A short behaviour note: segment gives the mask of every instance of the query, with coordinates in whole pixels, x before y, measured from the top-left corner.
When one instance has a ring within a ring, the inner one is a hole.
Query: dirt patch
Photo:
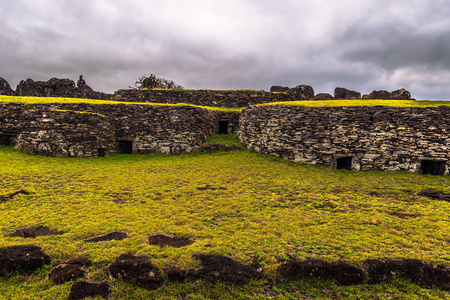
[[[241,150],[243,149],[243,147],[229,146],[228,146],[225,144],[211,144],[213,145],[208,145],[202,146],[201,152],[221,151],[226,152],[231,152]]]
[[[391,215],[404,219],[416,218],[420,215],[414,214],[409,213],[399,210],[395,211],[387,212]]]
[[[278,274],[285,279],[321,279],[330,280],[335,279],[342,285],[350,285],[359,284],[364,281],[365,277],[363,270],[344,262],[331,263],[317,259],[313,259],[311,260],[303,261],[291,260],[282,265],[278,269]]]
[[[128,234],[124,232],[114,231],[113,232],[107,233],[106,234],[91,238],[85,240],[85,242],[96,242],[105,241],[118,240],[122,240],[126,238],[128,238]]]
[[[33,227],[29,227],[18,229],[11,233],[4,235],[7,237],[14,237],[31,238],[35,238],[39,236],[40,236],[60,235],[64,233],[44,226],[35,226]]]
[[[148,241],[150,245],[157,245],[161,247],[168,246],[178,248],[190,245],[196,242],[194,240],[187,238],[179,237],[174,235],[162,234],[157,234],[155,235],[149,236]]]
[[[221,187],[217,187],[209,185],[205,185],[204,187],[197,187],[197,190],[203,191],[206,190],[227,190],[227,188]]]
[[[109,297],[111,291],[108,282],[91,282],[81,281],[83,282],[78,282],[73,285],[70,292],[68,300],[74,300],[83,299],[87,297],[96,297],[100,296],[106,299]]]
[[[46,264],[50,263],[50,258],[47,254],[42,251],[40,247],[35,246],[31,245],[21,245],[19,246],[14,246],[6,248],[0,248],[0,276],[6,276],[13,272],[13,271],[17,271],[21,274],[29,274]]]
[[[450,202],[450,193],[445,193],[434,190],[422,190],[418,192],[419,197],[420,196],[424,196],[430,198],[434,200],[440,200]]]
[[[56,284],[60,284],[79,278],[84,277],[87,272],[87,267],[89,267],[92,263],[90,259],[83,256],[74,257],[67,260],[61,263],[52,269],[48,275],[49,279],[53,281]]]
[[[433,266],[416,259],[392,260],[388,260],[370,259],[365,262],[365,266],[368,272],[370,278],[369,283],[375,284],[387,281],[395,277],[401,277],[407,279],[416,284],[431,288],[434,287],[440,288],[446,290],[450,290],[450,269],[443,266]]]
[[[25,195],[29,195],[30,193],[28,191],[24,190],[20,190],[20,191],[15,192],[8,195],[2,196],[0,196],[0,203],[9,200],[13,199],[14,197],[21,194]]]
[[[256,265],[245,265],[225,256],[206,254],[197,254],[193,256],[200,260],[202,268],[195,270],[194,269],[187,271],[186,276],[187,280],[196,280],[200,279],[211,284],[219,282],[227,284],[239,285],[247,283],[253,279],[258,279],[263,276],[262,269]]]
[[[108,271],[111,277],[117,279],[125,281],[130,283],[135,284],[147,289],[156,289],[163,284],[163,278],[161,274],[158,269],[154,266],[152,264],[149,257],[145,256],[136,256],[129,254],[122,254],[119,258],[108,267]]]

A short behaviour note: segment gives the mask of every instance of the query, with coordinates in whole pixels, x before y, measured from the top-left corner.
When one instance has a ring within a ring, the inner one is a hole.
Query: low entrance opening
[[[14,137],[13,135],[0,135],[0,145],[13,145],[13,141]]]
[[[98,148],[98,157],[105,157],[106,155],[106,149],[104,148]]]
[[[219,129],[218,133],[221,134],[227,134],[229,133],[228,130],[229,121],[219,121]]]
[[[352,170],[352,157],[341,157],[336,159],[336,169],[341,169]]]
[[[118,153],[121,154],[132,154],[133,152],[133,142],[131,141],[118,141]]]
[[[422,174],[437,175],[445,175],[446,163],[445,161],[424,160],[423,160],[421,163]]]

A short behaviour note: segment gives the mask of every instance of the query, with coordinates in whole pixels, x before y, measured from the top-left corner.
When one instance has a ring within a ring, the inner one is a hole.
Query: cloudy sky
[[[6,79],[14,89],[20,80],[29,78],[44,81],[53,77],[77,80],[79,74],[83,74],[88,84],[95,90],[110,92],[133,85],[137,77],[153,74],[172,80],[186,88],[199,89],[248,89],[269,90],[272,85],[295,86],[302,84],[312,85],[316,93],[325,92],[333,94],[335,87],[344,87],[364,93],[382,89],[391,91],[403,87],[408,89],[416,99],[450,99],[450,0],[205,0],[0,0],[0,76]]]

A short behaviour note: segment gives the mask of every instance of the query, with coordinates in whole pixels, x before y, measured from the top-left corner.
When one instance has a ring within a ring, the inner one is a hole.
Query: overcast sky
[[[45,81],[53,77],[77,80],[81,73],[94,90],[109,92],[132,85],[139,76],[152,74],[172,80],[186,88],[197,89],[248,89],[269,90],[272,85],[295,86],[302,84],[312,85],[316,93],[324,92],[333,94],[335,87],[344,87],[364,93],[384,89],[390,91],[404,87],[417,99],[450,99],[450,0],[206,0],[0,0],[0,75],[15,89],[20,80],[29,78]]]

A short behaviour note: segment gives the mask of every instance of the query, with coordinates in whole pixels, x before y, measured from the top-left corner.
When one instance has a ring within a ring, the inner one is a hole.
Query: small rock
[[[73,285],[70,292],[68,300],[74,300],[83,299],[89,297],[95,297],[99,296],[107,299],[110,294],[110,285],[106,282],[91,282],[81,281],[83,282],[78,282]]]
[[[126,238],[128,238],[128,234],[124,232],[112,231],[114,232],[106,233],[106,234],[91,238],[85,240],[85,242],[96,242],[105,241],[118,240],[122,240]]]
[[[68,281],[83,277],[87,273],[87,269],[85,269],[91,265],[91,261],[88,257],[81,256],[77,257],[74,257],[61,263],[53,268],[50,272],[48,276],[50,280],[51,280],[56,284],[61,284]]]
[[[116,261],[109,265],[108,270],[110,277],[116,279],[121,280],[135,284],[147,289],[156,289],[163,284],[163,278],[161,274],[158,269],[154,266],[152,264],[149,257],[145,256],[136,256],[129,254],[122,254]]]
[[[150,245],[157,245],[161,247],[168,246],[174,247],[177,248],[187,246],[192,244],[196,242],[195,241],[188,238],[184,238],[173,235],[163,234],[157,234],[155,235],[149,236],[148,241]]]

